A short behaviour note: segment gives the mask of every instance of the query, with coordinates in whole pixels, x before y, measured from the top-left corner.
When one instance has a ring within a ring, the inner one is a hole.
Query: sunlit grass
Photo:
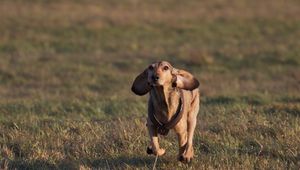
[[[25,1],[14,0],[0,2],[0,149],[0,168],[17,169],[87,169],[91,168],[108,169],[152,169],[155,158],[146,154],[146,148],[149,141],[146,126],[147,97],[136,97],[130,90],[132,80],[152,62],[159,60],[168,60],[176,67],[191,71],[200,81],[201,105],[195,137],[195,146],[196,156],[192,164],[186,165],[176,162],[177,146],[176,135],[172,132],[160,142],[167,151],[166,155],[158,160],[157,169],[182,169],[186,168],[199,169],[299,169],[300,155],[300,98],[299,91],[300,71],[299,42],[300,31],[298,2],[264,1],[195,1],[158,1],[154,3],[134,1],[46,1],[35,0]]]

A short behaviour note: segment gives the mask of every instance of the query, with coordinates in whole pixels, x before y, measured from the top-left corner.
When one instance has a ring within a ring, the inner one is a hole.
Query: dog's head
[[[137,76],[133,83],[132,88],[131,88],[134,93],[138,95],[143,95],[147,93],[151,90],[152,87],[157,86],[167,86],[176,87],[187,90],[193,90],[199,86],[199,83],[197,79],[190,73],[186,71],[177,69],[172,66],[169,62],[163,61],[159,61],[161,62],[154,63],[148,66],[142,73]]]

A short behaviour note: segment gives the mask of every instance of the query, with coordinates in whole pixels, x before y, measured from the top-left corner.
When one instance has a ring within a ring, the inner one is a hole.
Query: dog
[[[159,147],[158,135],[167,135],[170,129],[174,129],[174,130],[178,137],[179,149],[178,160],[187,163],[191,161],[194,155],[193,142],[193,138],[197,120],[197,115],[199,111],[200,96],[199,87],[199,81],[190,73],[184,70],[176,69],[168,61],[160,61],[150,65],[141,73],[136,77],[132,85],[131,90],[137,95],[141,96],[149,93],[147,126],[150,137],[150,146],[147,147],[147,153],[159,156],[164,155],[165,149]]]

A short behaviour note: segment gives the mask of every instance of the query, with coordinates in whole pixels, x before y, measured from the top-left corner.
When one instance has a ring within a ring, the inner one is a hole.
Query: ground
[[[15,169],[148,169],[153,167],[155,157],[147,155],[148,135],[145,124],[147,105],[147,97],[135,96],[130,90],[132,79],[151,63],[160,60],[170,61],[175,67],[189,70],[200,80],[201,102],[194,142],[196,157],[189,166],[176,161],[177,149],[176,135],[172,132],[161,140],[161,144],[167,151],[165,156],[158,158],[156,169],[300,169],[300,18],[299,1],[293,0],[258,1],[220,0],[187,1],[163,0],[148,1],[130,0],[118,1],[76,0],[54,1],[30,0],[1,0],[0,5],[0,162],[1,168]]]

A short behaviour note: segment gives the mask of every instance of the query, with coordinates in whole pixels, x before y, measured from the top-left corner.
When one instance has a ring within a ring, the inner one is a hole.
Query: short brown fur
[[[185,162],[190,162],[194,155],[193,142],[193,137],[196,124],[197,116],[199,109],[200,95],[198,87],[199,87],[199,82],[192,74],[186,71],[174,68],[171,64],[165,61],[160,61],[162,62],[153,63],[139,75],[137,77],[134,81],[132,87],[133,92],[138,95],[144,95],[149,92],[150,94],[148,105],[148,114],[154,114],[157,119],[162,123],[166,123],[171,120],[172,117],[176,111],[180,100],[182,101],[182,109],[181,111],[183,115],[179,121],[173,128],[178,137],[179,149],[178,160]],[[150,146],[149,148],[154,155],[162,156],[165,152],[165,149],[160,148],[158,140],[158,129],[148,116],[147,125],[150,137]]]

